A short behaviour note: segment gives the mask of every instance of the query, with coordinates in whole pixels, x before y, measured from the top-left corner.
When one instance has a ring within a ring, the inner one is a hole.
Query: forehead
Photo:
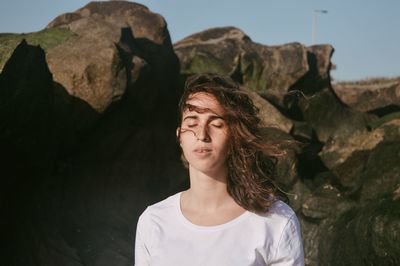
[[[199,92],[197,93],[191,94],[186,101],[185,105],[190,105],[194,107],[199,110],[202,110],[202,113],[212,113],[216,114],[220,116],[223,116],[225,112],[223,108],[214,95],[204,92]],[[182,114],[193,112],[197,112],[194,110],[190,111],[187,107]]]

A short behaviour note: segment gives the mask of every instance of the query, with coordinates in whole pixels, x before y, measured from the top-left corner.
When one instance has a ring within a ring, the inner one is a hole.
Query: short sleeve
[[[149,235],[146,229],[147,229],[148,223],[146,222],[147,210],[146,211],[142,213],[138,220],[136,231],[135,244],[135,266],[149,266],[150,264],[150,255],[147,246],[148,242],[149,241],[145,238],[150,236]]]
[[[277,248],[275,255],[269,266],[304,266],[304,255],[303,246],[300,227],[298,220],[295,214],[293,214],[288,221],[282,232]]]

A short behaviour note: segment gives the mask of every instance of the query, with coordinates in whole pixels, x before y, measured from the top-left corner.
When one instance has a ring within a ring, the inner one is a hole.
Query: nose
[[[198,131],[197,129],[196,136],[197,140],[199,140],[205,142],[210,142],[211,140],[208,130],[208,126],[206,125],[202,125],[204,126],[199,126]]]

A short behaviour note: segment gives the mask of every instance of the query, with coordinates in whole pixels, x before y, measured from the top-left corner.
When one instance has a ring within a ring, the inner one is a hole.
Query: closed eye
[[[210,125],[216,128],[223,128],[225,125],[225,123],[223,119],[219,117],[212,117],[210,123]]]
[[[214,127],[218,128],[222,128],[224,125],[221,123],[212,123],[211,125]]]

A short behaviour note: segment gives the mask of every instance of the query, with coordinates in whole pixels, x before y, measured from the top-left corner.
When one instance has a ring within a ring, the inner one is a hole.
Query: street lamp
[[[313,14],[312,25],[312,45],[314,45],[316,41],[316,22],[317,14],[319,13],[326,14],[329,12],[326,10],[314,10]]]

